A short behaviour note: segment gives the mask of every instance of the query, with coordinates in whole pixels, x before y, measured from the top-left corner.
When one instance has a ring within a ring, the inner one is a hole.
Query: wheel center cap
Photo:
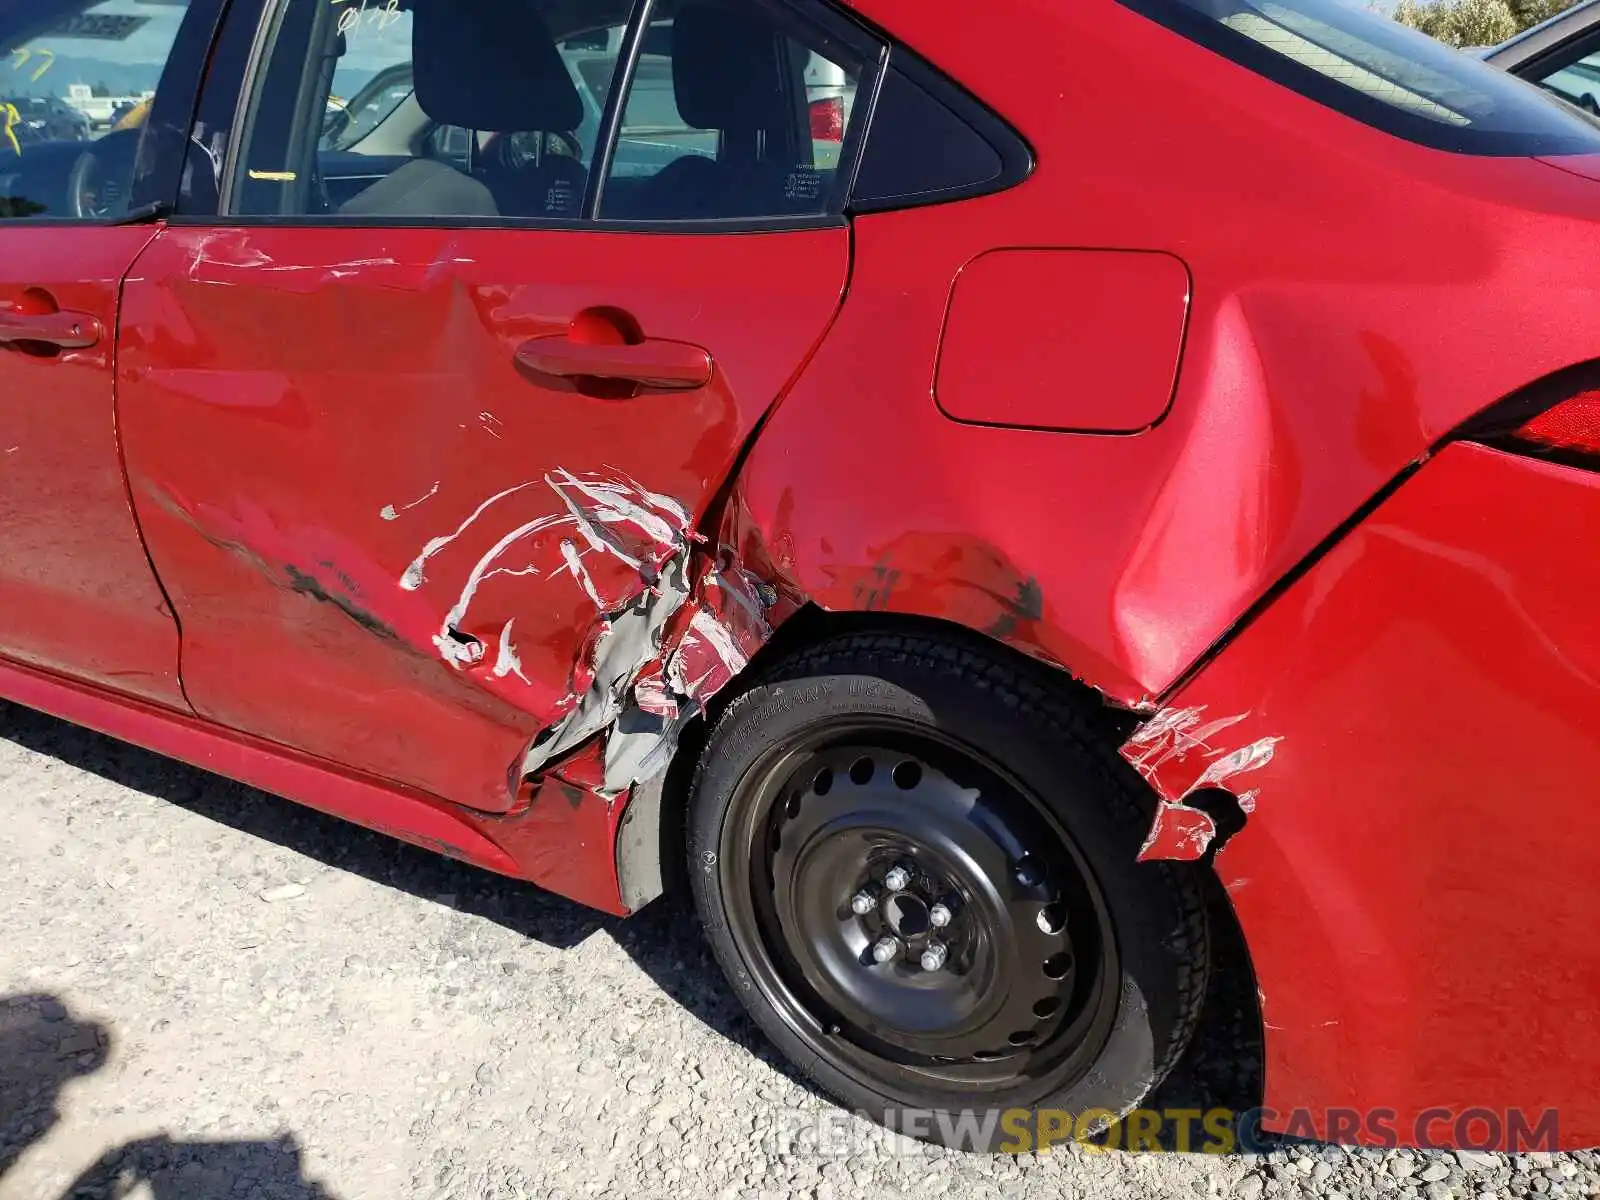
[[[897,892],[886,900],[883,907],[884,918],[895,933],[905,938],[915,938],[927,933],[931,927],[928,905],[918,896]]]

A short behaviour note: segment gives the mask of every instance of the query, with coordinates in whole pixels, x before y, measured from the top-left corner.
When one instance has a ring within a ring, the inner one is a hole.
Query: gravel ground
[[[1044,1197],[1423,1197],[1600,1196],[1600,1155],[1386,1154],[1295,1142],[1258,1155],[1131,1154],[1070,1147],[1016,1158],[963,1155],[891,1138],[838,1110],[786,1074],[725,989],[684,905],[663,901],[629,922],[613,921],[531,888],[476,871],[24,710],[0,704],[0,793],[7,803],[0,868],[0,1200],[126,1195],[158,1200],[581,1197]],[[1224,987],[1211,995],[1196,1047],[1156,1100],[1165,1105],[1248,1107],[1260,1084],[1252,1008]],[[828,1121],[829,1153],[795,1144],[795,1133]]]

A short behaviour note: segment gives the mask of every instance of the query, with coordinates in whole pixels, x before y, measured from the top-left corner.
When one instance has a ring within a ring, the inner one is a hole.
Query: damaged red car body
[[[47,146],[0,170],[0,633],[0,694],[618,915],[648,904],[683,853],[720,959],[762,1026],[832,1092],[894,1125],[919,1108],[1129,1109],[1184,1049],[1209,961],[1192,913],[1214,875],[1239,921],[1261,1003],[1269,1111],[1306,1113],[1324,1136],[1330,1109],[1393,1109],[1398,1129],[1465,1111],[1559,1113],[1562,1145],[1600,1143],[1591,809],[1600,776],[1600,401],[1600,131],[1550,98],[1386,23],[1318,0],[1013,0],[1004,52],[948,0],[403,3],[346,20],[312,0],[197,0],[179,7],[148,124],[126,139],[127,182],[107,204],[115,137],[60,155],[60,199]],[[337,137],[269,136],[327,103],[299,62],[370,35],[416,61],[417,91],[364,136],[465,127],[465,156],[335,150]],[[407,171],[488,196],[496,154],[528,177],[532,208],[463,211],[366,200]],[[544,61],[565,123],[452,91],[446,73],[526,88]],[[629,124],[655,58],[675,85],[681,153]],[[816,117],[807,55],[849,77],[838,139]],[[611,82],[580,125],[575,54],[609,43]],[[0,49],[24,44],[44,21],[0,3]],[[551,47],[547,61],[495,49],[503,21]],[[530,130],[541,150],[501,156],[510,132]],[[773,70],[714,67],[747,52]]]

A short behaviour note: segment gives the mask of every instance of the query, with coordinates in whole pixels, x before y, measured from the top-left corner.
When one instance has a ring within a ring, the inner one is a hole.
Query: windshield
[[[118,129],[134,127],[147,113],[169,50],[184,14],[184,4],[154,4],[137,0],[104,0],[100,3],[77,5],[40,5],[25,11],[33,20],[14,19],[0,24],[0,153],[20,155],[29,143],[44,141],[89,141]]]
[[[1320,102],[1392,134],[1441,149],[1491,155],[1540,155],[1600,152],[1600,129],[1548,96],[1472,57],[1345,0],[1122,0],[1131,7],[1251,69]]]

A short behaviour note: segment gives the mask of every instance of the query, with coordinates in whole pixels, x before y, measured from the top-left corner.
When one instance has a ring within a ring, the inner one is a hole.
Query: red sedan
[[[946,0],[433,0],[0,0],[0,63],[33,93],[98,104],[89,81],[150,101],[147,120],[88,141],[0,143],[0,694],[620,915],[642,907],[682,868],[731,984],[775,1043],[826,1091],[888,1123],[954,1142],[962,1115],[1024,1111],[1077,1130],[1136,1106],[1185,1050],[1212,970],[1252,971],[1266,1044],[1266,1126],[1333,1137],[1510,1146],[1554,1112],[1562,1145],[1600,1142],[1600,952],[1594,847],[1600,843],[1600,125],[1520,81],[1338,0],[1010,0],[978,10]],[[1238,916],[1250,962],[1213,964],[1204,897],[1220,885]]]

